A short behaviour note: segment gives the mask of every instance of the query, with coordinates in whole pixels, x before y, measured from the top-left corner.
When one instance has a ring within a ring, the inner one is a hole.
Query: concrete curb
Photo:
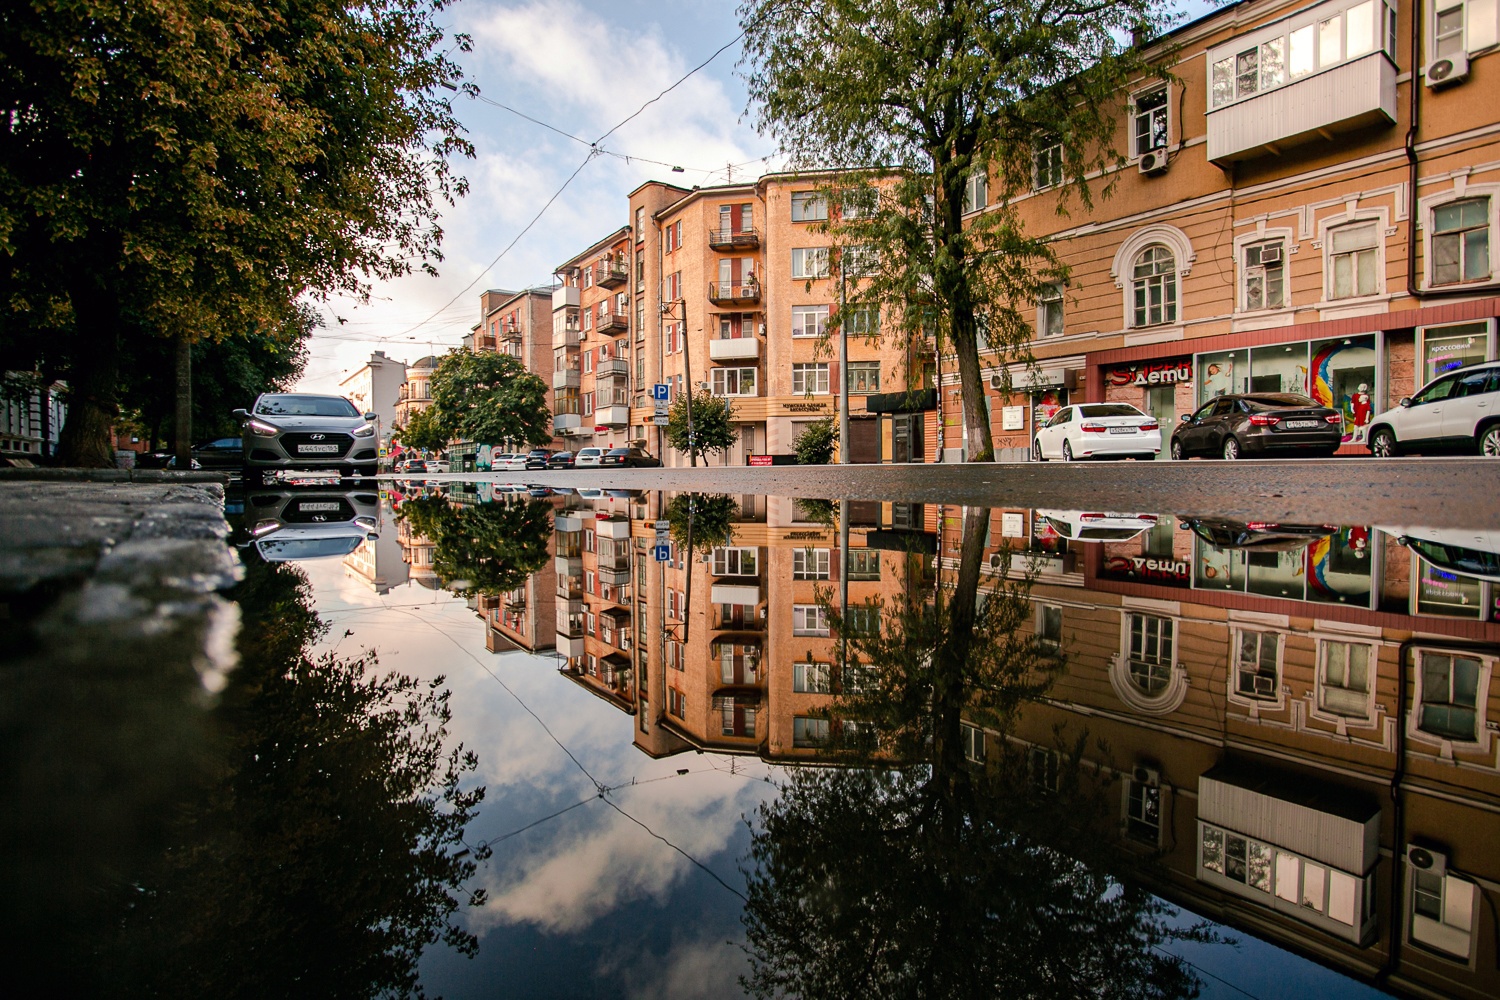
[[[0,482],[87,482],[110,483],[216,483],[227,486],[229,475],[222,472],[137,469],[43,468],[0,468]]]

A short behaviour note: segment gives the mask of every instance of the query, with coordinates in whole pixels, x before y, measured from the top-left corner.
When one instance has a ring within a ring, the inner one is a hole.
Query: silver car
[[[593,467],[598,467],[602,457],[606,450],[602,448],[588,447],[576,451],[574,468]]]
[[[374,413],[362,413],[348,400],[340,396],[293,393],[270,393],[259,396],[250,410],[238,409],[233,412],[243,423],[243,454],[247,477],[260,476],[264,482],[281,471],[335,470],[343,476],[374,476],[376,471],[378,452]]]

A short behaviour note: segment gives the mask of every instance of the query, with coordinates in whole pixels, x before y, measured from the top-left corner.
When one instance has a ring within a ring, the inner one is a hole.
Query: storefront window
[[[1312,343],[1309,395],[1318,403],[1340,411],[1343,417],[1344,441],[1362,443],[1365,439],[1366,429],[1374,412],[1374,400],[1379,397],[1376,388],[1376,360],[1374,339],[1370,336],[1350,339],[1339,339]]]
[[[1198,388],[1197,402],[1201,404],[1217,396],[1242,391],[1241,385],[1248,368],[1248,350],[1202,354],[1198,358],[1197,384]]]
[[[1482,362],[1487,359],[1489,346],[1488,324],[1483,322],[1444,327],[1426,328],[1423,333],[1423,385],[1440,375],[1458,368]]]
[[[1041,428],[1060,409],[1067,404],[1067,389],[1052,389],[1040,390],[1032,393],[1033,421],[1033,428]]]
[[[1415,613],[1451,617],[1474,618],[1483,617],[1482,582],[1472,577],[1451,573],[1423,562],[1419,566]]]
[[[1306,550],[1306,599],[1313,602],[1342,603],[1370,607],[1372,593],[1370,531],[1369,527],[1346,527],[1313,541]]]
[[[1308,393],[1308,351],[1305,343],[1257,348],[1252,349],[1248,391],[1274,393]]]

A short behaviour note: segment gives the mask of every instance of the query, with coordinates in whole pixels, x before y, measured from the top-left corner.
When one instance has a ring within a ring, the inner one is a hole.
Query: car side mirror
[[[247,409],[241,408],[237,408],[232,411],[231,415],[236,418],[242,420],[247,420],[251,417]]]
[[[1185,413],[1180,416],[1180,422],[1186,423],[1192,421],[1193,417],[1192,413]]]
[[[363,416],[364,420],[373,422],[379,417],[375,412],[371,411],[364,414]]]
[[[1401,397],[1397,404],[1402,407],[1409,407],[1412,405],[1412,401],[1411,397]]]

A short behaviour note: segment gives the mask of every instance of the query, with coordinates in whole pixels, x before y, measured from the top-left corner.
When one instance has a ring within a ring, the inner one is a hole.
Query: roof
[[[630,235],[631,227],[627,225],[619,228],[581,252],[568,259],[554,269],[554,272],[561,272],[578,263],[605,250],[618,241]]]
[[[437,356],[430,355],[419,359],[408,366],[410,368],[422,368],[435,369],[441,361]]]

